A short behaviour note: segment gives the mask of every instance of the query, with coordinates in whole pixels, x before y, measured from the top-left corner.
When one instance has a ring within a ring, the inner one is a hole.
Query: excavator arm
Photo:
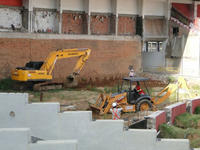
[[[42,65],[40,70],[42,70],[46,71],[48,75],[51,75],[54,68],[57,60],[62,59],[74,57],[79,57],[79,60],[77,62],[72,74],[75,75],[79,74],[79,73],[82,69],[85,63],[88,59],[90,55],[91,50],[89,49],[65,49],[63,50],[58,50],[50,53],[49,55],[45,61],[43,65]]]
[[[179,77],[177,82],[173,84],[174,83],[172,83],[167,86],[159,93],[154,97],[152,97],[152,102],[153,100],[154,105],[158,105],[165,101],[167,98],[179,88],[185,89],[187,90],[190,97],[191,97],[190,93],[185,80],[183,77]]]

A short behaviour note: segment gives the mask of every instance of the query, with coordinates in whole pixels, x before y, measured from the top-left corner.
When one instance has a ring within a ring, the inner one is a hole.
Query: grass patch
[[[184,138],[184,129],[179,128],[174,126],[170,126],[166,124],[163,124],[159,126],[159,128],[161,132],[161,137],[166,138]]]
[[[200,147],[200,138],[199,138],[192,140],[190,143],[191,147],[196,148]]]
[[[89,84],[86,88],[87,90],[100,93],[103,93],[104,91],[94,86],[90,85]]]
[[[118,86],[114,86],[112,87],[104,87],[104,92],[107,93],[117,93],[118,91]]]
[[[200,106],[198,106],[197,108],[196,106],[194,113],[196,114],[200,114]]]
[[[1,80],[0,81],[0,90],[3,91],[9,91],[13,90],[13,86],[14,82],[11,78],[6,78]]]
[[[159,128],[161,132],[161,137],[164,138],[183,139],[189,139],[190,141],[190,145],[192,148],[196,148],[200,146],[200,131],[199,129],[189,128],[185,129],[179,128],[178,127],[165,124],[163,124],[159,126]]]
[[[200,115],[193,115],[189,113],[184,113],[184,114],[177,116],[175,120],[175,125],[178,127],[185,128],[183,129],[190,128],[198,128],[198,122],[200,122]]]

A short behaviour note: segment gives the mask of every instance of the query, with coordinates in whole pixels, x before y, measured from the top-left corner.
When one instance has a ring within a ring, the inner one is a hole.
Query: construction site
[[[0,150],[196,150],[200,149],[200,0],[39,0],[0,0]]]

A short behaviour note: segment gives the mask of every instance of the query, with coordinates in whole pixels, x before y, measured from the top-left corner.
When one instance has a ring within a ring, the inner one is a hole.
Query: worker
[[[117,104],[115,101],[112,105],[112,109],[111,107],[110,111],[112,114],[112,118],[113,120],[117,120],[120,119],[122,108],[117,108]]]
[[[129,73],[129,77],[134,77],[135,75],[134,69],[132,68]]]
[[[144,95],[145,93],[144,92],[140,87],[139,82],[137,82],[137,84],[135,88],[139,95]]]

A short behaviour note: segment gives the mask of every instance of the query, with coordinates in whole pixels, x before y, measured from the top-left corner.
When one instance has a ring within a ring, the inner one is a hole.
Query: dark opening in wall
[[[141,16],[137,16],[136,19],[136,34],[142,36],[143,32],[143,20]]]
[[[179,32],[179,27],[173,27],[173,34],[174,36],[178,36]]]

